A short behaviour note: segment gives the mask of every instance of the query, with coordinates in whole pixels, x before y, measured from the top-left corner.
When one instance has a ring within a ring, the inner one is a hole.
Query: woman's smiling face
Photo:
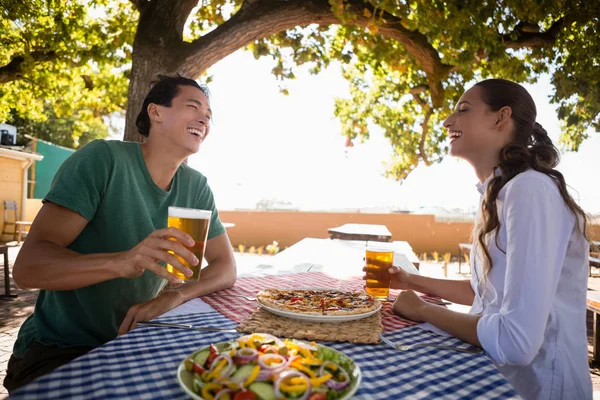
[[[469,161],[473,161],[482,151],[486,153],[486,149],[495,148],[498,154],[502,146],[498,142],[496,133],[493,128],[496,123],[498,113],[490,110],[488,106],[483,100],[480,93],[481,89],[475,86],[464,93],[459,100],[454,111],[444,122],[444,126],[447,130],[450,138],[450,154],[457,157],[463,158]]]

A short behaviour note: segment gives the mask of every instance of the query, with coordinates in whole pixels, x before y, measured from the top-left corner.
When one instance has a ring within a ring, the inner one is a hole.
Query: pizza
[[[375,298],[363,292],[353,292],[337,290],[319,289],[281,290],[270,288],[259,292],[256,296],[257,300],[263,305],[283,311],[312,315],[328,315],[333,316],[362,314],[377,310],[381,307],[381,303]]]

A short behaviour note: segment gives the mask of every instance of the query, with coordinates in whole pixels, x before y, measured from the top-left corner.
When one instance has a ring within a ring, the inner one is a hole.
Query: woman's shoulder
[[[536,201],[541,197],[545,197],[549,200],[553,199],[563,201],[557,184],[551,176],[533,169],[530,169],[517,175],[504,186],[498,196],[499,199],[506,199],[511,198],[521,200],[530,199]]]

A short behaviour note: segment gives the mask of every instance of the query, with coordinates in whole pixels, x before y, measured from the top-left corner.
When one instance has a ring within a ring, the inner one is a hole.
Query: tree
[[[0,83],[11,65],[18,65],[19,75],[12,80],[22,80],[40,67],[59,62],[45,59],[60,54],[63,63],[72,60],[77,68],[89,68],[90,62],[101,73],[113,63],[123,70],[119,77],[127,75],[128,50],[131,43],[131,69],[127,99],[125,140],[141,140],[135,131],[134,121],[150,82],[157,74],[178,72],[197,78],[218,61],[237,50],[249,46],[256,57],[271,56],[276,61],[272,73],[282,80],[293,78],[293,66],[309,63],[316,74],[336,59],[342,63],[345,76],[351,84],[351,98],[337,100],[336,113],[349,140],[368,138],[370,124],[381,126],[394,147],[396,155],[389,165],[390,176],[402,179],[420,162],[427,164],[438,161],[443,153],[444,135],[439,125],[469,81],[482,77],[499,76],[523,82],[532,82],[540,73],[549,72],[556,90],[552,100],[559,105],[559,114],[564,123],[563,144],[575,151],[584,139],[589,128],[600,130],[600,76],[597,72],[600,55],[600,45],[596,39],[600,30],[600,4],[580,0],[505,0],[490,2],[469,0],[409,2],[402,0],[205,0],[198,6],[198,0],[108,2],[97,0],[91,6],[105,10],[102,18],[89,20],[99,26],[98,31],[81,33],[71,24],[58,24],[72,35],[77,31],[81,36],[80,44],[92,39],[98,56],[84,57],[91,52],[87,46],[65,46],[58,38],[45,47],[29,46],[22,54],[15,50],[0,60]],[[53,4],[55,8],[88,18],[83,6]],[[13,15],[27,14],[23,7],[13,7]],[[133,29],[136,11],[139,15],[132,42]],[[106,93],[119,92],[112,85]]]
[[[107,127],[101,118],[91,118],[86,110],[82,110],[78,112],[73,116],[65,117],[58,117],[52,108],[48,106],[44,112],[45,118],[43,121],[23,118],[13,108],[7,122],[19,128],[18,144],[22,145],[29,141],[24,139],[26,136],[30,136],[39,138],[61,146],[76,149],[83,146],[93,140],[105,138],[108,134]]]
[[[26,133],[70,147],[77,147],[88,140],[87,135],[93,137],[106,136],[107,127],[101,118],[125,108],[131,50],[137,15],[128,2],[122,1],[97,0],[88,2],[27,0],[0,0],[0,121],[17,124],[20,132]]]

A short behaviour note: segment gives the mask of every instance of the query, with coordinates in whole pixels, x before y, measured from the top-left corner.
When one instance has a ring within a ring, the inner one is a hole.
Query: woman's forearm
[[[457,304],[472,305],[474,300],[474,294],[469,280],[455,280],[431,278],[413,274],[411,274],[408,284],[410,289],[423,293],[425,293],[437,296]]]
[[[422,316],[423,322],[427,322],[441,329],[449,334],[475,346],[482,347],[477,334],[477,324],[480,317],[479,315],[461,313],[450,310],[444,307],[430,304],[424,304],[420,314]]]

